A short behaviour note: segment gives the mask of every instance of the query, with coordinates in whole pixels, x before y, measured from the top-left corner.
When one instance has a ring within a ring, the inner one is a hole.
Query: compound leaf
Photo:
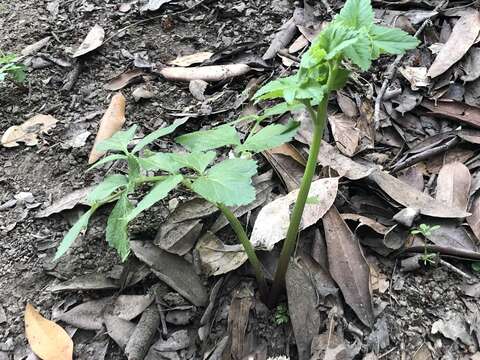
[[[87,212],[84,213],[70,229],[67,233],[58,247],[55,255],[53,260],[56,260],[65,254],[65,253],[75,240],[78,236],[82,230],[86,229],[87,225],[91,216],[95,210],[94,208],[90,208]]]
[[[114,150],[118,151],[127,152],[127,147],[129,143],[133,140],[136,130],[137,126],[135,125],[124,131],[119,131],[115,133],[112,137],[101,142],[96,146],[96,150],[103,151]]]
[[[171,173],[177,173],[182,166],[182,164],[178,163],[173,156],[175,154],[169,153],[156,153],[150,156],[138,158],[138,161],[141,167],[146,170],[150,170],[155,171],[160,170],[165,171]]]
[[[284,92],[289,89],[297,87],[298,80],[296,75],[280,78],[269,82],[262,87],[254,94],[253,99],[264,100],[277,98],[284,97]]]
[[[143,211],[149,208],[157,202],[161,200],[166,197],[168,193],[178,185],[184,178],[180,175],[172,175],[167,177],[163,180],[157,183],[150,191],[137,205],[129,214],[128,217],[129,221],[130,221],[140,214]]]
[[[415,48],[419,43],[418,39],[399,29],[374,25],[369,32],[372,40],[373,54],[375,58],[382,54],[402,54],[407,50]]]
[[[374,13],[371,4],[370,0],[347,0],[345,4],[339,14],[334,18],[334,22],[339,22],[346,26],[350,27],[357,30],[363,27],[369,28],[373,25],[374,21]]]
[[[255,190],[251,183],[252,176],[256,174],[257,166],[255,160],[239,159],[227,159],[215,165],[208,170],[205,175],[201,176],[194,181],[191,188],[198,194],[207,200],[213,203],[221,203],[227,206],[236,206],[248,204],[255,199]]]
[[[368,36],[365,32],[361,31],[358,36],[356,42],[345,48],[343,52],[345,56],[364,71],[368,70],[371,64],[372,56],[372,47],[371,42]]]
[[[176,142],[182,145],[189,150],[193,152],[210,150],[229,145],[236,145],[240,144],[240,138],[235,128],[231,125],[225,124],[210,130],[202,130],[190,133],[180,136],[175,139]]]
[[[176,119],[171,125],[158,129],[151,133],[146,136],[136,144],[131,153],[135,153],[143,149],[147,145],[151,143],[159,138],[169,134],[175,131],[176,129],[187,121],[187,118]]]
[[[116,249],[122,261],[125,261],[129,254],[130,250],[128,235],[128,221],[129,223],[128,215],[133,207],[128,198],[125,192],[118,200],[109,217],[107,222],[106,235],[106,240],[110,246]]]
[[[213,151],[209,151],[207,152],[195,152],[182,154],[176,153],[172,154],[172,160],[177,163],[181,167],[186,167],[194,170],[202,174],[205,170],[216,157],[216,153]]]
[[[128,184],[128,179],[125,175],[116,174],[107,177],[99,184],[90,193],[87,198],[88,203],[92,204],[102,200],[113,193],[117,189]]]
[[[236,152],[246,151],[255,152],[259,152],[279,146],[291,140],[295,134],[300,124],[301,123],[293,121],[286,125],[276,124],[269,125],[247,138],[244,143],[236,148]]]

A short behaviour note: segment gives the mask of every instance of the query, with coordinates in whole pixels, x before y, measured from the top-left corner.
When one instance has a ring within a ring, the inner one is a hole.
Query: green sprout
[[[16,55],[12,54],[5,54],[0,51],[0,82],[2,82],[9,78],[18,83],[23,83],[26,77],[25,70],[25,66],[22,64],[18,64],[18,59]]]
[[[432,253],[429,253],[426,244],[427,237],[431,236],[433,232],[434,231],[440,228],[440,226],[439,225],[435,225],[431,226],[423,223],[418,226],[418,228],[414,228],[409,232],[413,235],[415,235],[419,234],[423,236],[425,244],[424,249],[424,253],[420,258],[423,262],[425,267],[429,264],[435,264],[435,260],[436,254]]]
[[[275,324],[281,326],[279,325],[287,324],[289,321],[289,316],[288,309],[286,305],[287,304],[280,304],[276,307],[274,317],[274,322]]]
[[[217,206],[227,219],[243,247],[254,270],[262,299],[272,306],[277,302],[285,283],[285,275],[298,235],[300,223],[306,202],[316,201],[308,196],[326,123],[327,107],[330,93],[344,87],[349,77],[352,65],[364,71],[368,70],[373,60],[384,54],[401,54],[418,46],[418,40],[399,29],[374,25],[374,15],[370,0],[347,0],[339,14],[315,39],[307,52],[302,56],[299,69],[295,74],[268,82],[253,95],[256,102],[280,99],[279,103],[252,116],[244,117],[232,123],[219,126],[209,130],[195,132],[176,137],[176,142],[185,148],[186,153],[157,153],[142,149],[157,139],[173,132],[181,123],[176,123],[153,132],[142,139],[129,151],[129,145],[135,136],[135,127],[117,133],[111,138],[97,145],[98,150],[115,152],[97,162],[94,167],[115,160],[125,160],[128,165],[128,175],[116,174],[108,176],[88,196],[90,208],[69,231],[57,249],[55,260],[64,254],[81,231],[87,227],[90,217],[101,206],[107,203],[116,202],[107,222],[106,241],[116,249],[123,261],[129,256],[128,224],[142,212],[167,196],[169,192],[178,187],[197,194]],[[255,190],[252,184],[252,177],[257,171],[257,164],[253,157],[257,153],[280,145],[291,140],[300,124],[292,121],[286,125],[272,124],[261,128],[260,124],[268,118],[277,117],[297,109],[306,109],[313,124],[313,135],[306,167],[292,214],[269,296],[263,268],[243,227],[229,207],[250,204],[255,198]],[[129,198],[141,184],[152,184],[151,190],[134,207]],[[242,143],[234,125],[239,121],[253,122],[252,131]],[[232,157],[218,162],[216,149],[229,146],[233,151]],[[154,176],[144,176],[147,171],[159,172]]]

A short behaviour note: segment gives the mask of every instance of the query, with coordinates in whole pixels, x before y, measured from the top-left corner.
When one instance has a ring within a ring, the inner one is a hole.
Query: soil
[[[30,70],[24,87],[8,83],[0,84],[0,134],[38,113],[53,115],[60,122],[47,134],[41,135],[38,146],[0,147],[0,206],[12,200],[21,192],[31,192],[35,200],[29,203],[19,200],[11,207],[0,210],[0,359],[22,359],[30,353],[24,334],[23,313],[27,302],[33,304],[48,318],[55,308],[105,296],[111,292],[99,291],[52,293],[47,288],[60,280],[66,280],[83,274],[107,272],[119,264],[118,256],[103,241],[107,208],[94,217],[87,233],[76,241],[72,249],[58,263],[51,262],[55,248],[80,212],[84,210],[81,206],[46,218],[36,218],[38,210],[67,194],[95,183],[103,177],[103,171],[86,173],[88,156],[102,114],[113,94],[102,87],[109,79],[132,67],[132,61],[125,54],[141,53],[153,63],[166,63],[180,55],[204,51],[211,51],[248,42],[258,44],[258,54],[264,53],[270,35],[292,15],[293,3],[285,0],[204,1],[192,10],[176,15],[166,15],[184,9],[191,2],[166,4],[159,13],[139,13],[136,7],[126,13],[119,12],[117,1],[83,0],[60,1],[60,9],[56,17],[47,10],[48,1],[0,1],[0,43],[2,52],[19,53],[26,46],[47,36],[52,36],[50,44],[40,52],[75,63],[70,56],[94,24],[101,25],[110,39],[98,50],[82,58],[80,76],[70,91],[61,90],[64,81],[71,70],[51,63],[48,67]],[[433,267],[415,272],[400,272],[394,259],[382,259],[379,267],[390,283],[390,290],[383,294],[375,293],[375,304],[384,309],[378,318],[385,322],[389,334],[382,341],[368,340],[369,331],[365,329],[362,354],[374,351],[385,359],[410,358],[426,342],[436,350],[434,358],[459,359],[471,353],[462,343],[431,334],[432,324],[443,317],[446,311],[461,314],[465,312],[465,298],[461,287],[463,279],[442,267]],[[127,99],[127,127],[136,123],[144,134],[174,120],[170,113],[177,111],[200,112],[200,103],[190,95],[187,84],[171,82],[154,76],[146,81],[149,88],[155,95],[153,99],[135,102],[131,94],[136,85],[125,88],[123,92]],[[209,89],[210,93],[223,92],[224,96],[212,104],[212,110],[233,109],[217,115],[192,117],[182,131],[186,132],[236,119],[240,111],[232,107],[234,100],[246,87],[249,77],[241,77]],[[269,355],[280,355],[288,351],[295,359],[293,334],[289,328],[272,326],[272,313],[254,299],[256,315],[249,327],[248,333],[259,332],[269,349]],[[132,226],[132,238],[154,237],[160,223],[169,213],[168,200],[144,213]],[[221,320],[212,331],[218,340],[226,334],[226,316],[235,286],[246,278],[240,273],[229,277],[222,291],[217,311]],[[84,146],[71,147],[67,141],[86,129],[91,132]],[[123,359],[122,351],[112,341],[106,359]],[[77,332],[73,340],[86,343],[94,336],[94,332]],[[154,280],[149,278],[127,293],[143,293]],[[200,345],[185,358],[200,359],[206,349]],[[196,309],[196,324],[204,309]],[[154,20],[135,25],[139,21],[154,16]],[[156,144],[160,147],[173,146],[167,141]],[[184,199],[184,194],[173,194],[172,198]],[[116,36],[119,30],[130,25],[128,29]],[[205,281],[209,287],[213,280]],[[79,359],[87,355],[78,353]]]

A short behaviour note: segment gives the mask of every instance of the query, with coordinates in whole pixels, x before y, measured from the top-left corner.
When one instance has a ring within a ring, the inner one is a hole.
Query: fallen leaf
[[[468,168],[463,164],[459,162],[452,162],[454,163],[445,164],[441,169],[438,175],[437,182],[436,193],[435,198],[446,205],[447,207],[451,207],[467,211],[471,182],[471,176]]]
[[[428,76],[433,78],[442,74],[463,57],[475,42],[476,39],[480,31],[480,13],[472,8],[457,21],[447,42],[441,49],[428,71]]]
[[[427,67],[416,67],[406,66],[399,69],[400,72],[405,78],[410,83],[411,89],[415,91],[422,87],[426,87],[430,85],[430,81],[427,75]]]
[[[132,91],[132,96],[133,96],[135,101],[138,102],[143,99],[149,99],[154,97],[154,93],[148,90],[143,86],[139,86]]]
[[[160,315],[156,304],[153,304],[144,311],[141,317],[127,343],[125,349],[125,354],[129,360],[144,359],[148,351],[154,340],[158,328],[160,324]]]
[[[328,116],[328,120],[330,124],[333,136],[338,149],[347,156],[352,157],[355,153],[359,144],[360,136],[360,131],[356,128],[356,124],[353,119],[348,117],[342,113],[337,114]]]
[[[330,331],[326,331],[319,335],[315,336],[312,342],[312,350],[311,348],[312,355],[311,360],[353,360],[360,351],[361,349],[361,342],[357,340],[354,344],[350,344],[339,334]],[[362,360],[368,360],[365,356]],[[377,360],[376,356],[374,360]]]
[[[193,266],[181,257],[167,252],[148,242],[138,241],[131,241],[131,248],[137,258],[150,266],[155,275],[180,294],[195,305],[200,306],[204,306],[208,298],[206,290],[201,280],[194,270]]]
[[[93,274],[82,275],[70,280],[65,281],[59,284],[49,286],[47,289],[52,292],[68,291],[77,290],[97,290],[114,289],[119,288],[119,285],[109,278],[104,274],[100,273],[91,273]]]
[[[170,2],[172,0],[148,0],[146,4],[145,4],[141,7],[141,11],[155,11],[159,10],[161,6],[165,4]]]
[[[34,146],[38,144],[38,133],[47,133],[51,129],[55,127],[58,120],[49,115],[38,114],[21,124],[23,125],[9,127],[3,135],[1,139],[1,142],[4,147],[14,147],[19,145],[18,142],[22,142],[29,146]]]
[[[224,274],[234,270],[241,266],[248,258],[242,246],[240,245],[226,245],[216,236],[212,232],[208,232],[199,239],[196,248],[202,268],[207,276],[214,276]]]
[[[418,210],[421,214],[434,217],[445,218],[463,218],[469,215],[465,210],[454,207],[448,207],[443,203],[422,192],[419,191],[389,174],[381,170],[377,170],[369,175],[369,179],[373,181],[389,196],[394,200],[404,206],[407,207]]]
[[[46,208],[42,210],[37,213],[36,217],[39,218],[47,217],[53,214],[72,209],[79,204],[88,205],[87,198],[90,192],[93,190],[94,186],[84,188],[74,191],[59,199],[52,204]]]
[[[289,142],[278,147],[263,151],[262,154],[266,159],[282,181],[288,192],[292,191],[298,188],[303,174],[306,162],[298,150]]]
[[[34,309],[32,305],[27,303],[25,313],[25,331],[27,339],[34,353],[44,360],[71,360],[73,357],[73,342],[64,329],[55,323],[42,317],[40,313]]]
[[[94,144],[89,156],[88,164],[93,164],[104,155],[104,152],[95,150],[98,143],[110,138],[114,134],[120,130],[125,122],[125,98],[122,93],[117,93],[112,98],[109,106],[100,121],[99,129],[95,139]]]
[[[465,61],[463,68],[465,74],[461,76],[461,80],[467,82],[474,81],[480,77],[480,48],[476,47],[471,47],[466,56]]]
[[[193,80],[189,82],[189,90],[191,94],[192,94],[194,98],[200,101],[204,101],[205,99],[205,95],[204,93],[208,85],[207,81],[201,80]]]
[[[474,341],[467,328],[467,324],[464,318],[460,313],[448,312],[439,320],[438,320],[432,324],[431,332],[434,334],[440,333],[447,338],[456,341],[460,341],[466,345],[474,347]]]
[[[433,220],[429,220],[425,219],[423,222],[430,226],[439,225],[441,226],[426,237],[426,238],[436,245],[444,247],[465,250],[476,252],[478,248],[475,241],[470,236],[465,229],[456,220],[443,220],[440,222]]]
[[[225,65],[217,65],[198,67],[167,67],[160,70],[160,74],[168,80],[175,81],[182,81],[203,80],[208,82],[211,81],[219,81],[243,75],[249,72],[252,68],[245,64],[227,64]]]
[[[306,360],[310,358],[310,352],[313,338],[318,332],[325,319],[321,317],[317,302],[318,296],[317,291],[312,280],[312,275],[305,264],[299,260],[291,260],[286,273],[285,283],[287,294],[289,315],[292,325],[297,347],[299,360]]]
[[[133,83],[138,81],[146,73],[140,69],[135,69],[133,70],[129,70],[111,79],[103,86],[105,90],[113,91],[117,91]]]
[[[102,45],[104,40],[105,32],[103,28],[100,25],[96,24],[89,32],[79,47],[76,51],[73,56],[74,58],[79,57],[88,53],[96,49]]]
[[[467,222],[477,239],[477,241],[480,240],[480,195],[475,195],[469,210],[471,212],[471,216],[466,217]]]
[[[291,207],[296,201],[298,193],[298,189],[276,199],[262,208],[259,213],[255,222],[250,241],[255,248],[271,251],[276,243],[285,238],[289,224]],[[310,198],[314,198],[314,203],[306,204],[303,214],[300,226],[300,231],[316,223],[332,205],[336,197],[338,188],[338,182],[339,178],[324,178],[312,182],[309,194]]]
[[[200,52],[189,55],[181,56],[176,58],[176,59],[168,63],[171,65],[173,65],[181,67],[187,67],[192,65],[201,63],[211,58],[213,54],[212,52]]]
[[[336,94],[336,98],[338,105],[343,113],[348,117],[353,118],[357,117],[359,114],[356,103],[349,97],[342,92],[337,90]]]
[[[368,327],[372,327],[374,318],[372,301],[370,291],[370,276],[369,267],[365,259],[358,241],[348,227],[334,206],[332,206],[322,218],[325,234],[329,264],[329,269],[332,277],[340,288],[347,304],[351,307],[361,321]]]
[[[167,352],[172,352],[184,349],[188,347],[191,342],[191,338],[189,335],[187,330],[184,329],[173,332],[165,341],[162,337],[156,342],[152,345],[150,349],[146,359],[160,359],[165,358],[161,355],[163,355]]]
[[[21,51],[21,55],[24,56],[29,56],[34,54],[40,50],[44,47],[50,42],[51,36],[48,36],[32,44],[27,46]]]
[[[310,44],[307,38],[302,34],[299,36],[298,36],[296,40],[292,43],[288,49],[288,51],[290,54],[299,52],[301,50]]]
[[[122,350],[124,350],[135,328],[135,323],[131,322],[112,315],[104,315],[104,320],[105,326],[108,334]]]

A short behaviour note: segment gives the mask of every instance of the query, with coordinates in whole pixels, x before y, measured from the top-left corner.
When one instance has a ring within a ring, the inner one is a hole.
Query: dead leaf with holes
[[[105,35],[105,31],[100,25],[96,24],[89,32],[79,47],[75,52],[73,56],[74,58],[82,56],[100,47],[103,43]]]
[[[118,93],[113,96],[108,108],[100,121],[99,129],[89,156],[88,164],[93,164],[104,155],[104,152],[96,150],[95,147],[101,142],[107,139],[120,130],[125,122],[125,98],[122,93]]]
[[[463,15],[456,23],[448,40],[442,47],[428,71],[427,75],[432,78],[434,78],[442,74],[463,57],[475,42],[480,31],[480,14],[475,8],[470,8],[468,12]]]
[[[25,331],[27,339],[33,352],[39,357],[44,360],[72,360],[73,356],[73,341],[62,327],[55,323],[44,318],[31,304],[27,304],[25,311]]]
[[[28,146],[34,146],[38,144],[38,134],[42,133],[46,133],[51,129],[55,127],[58,121],[50,115],[38,114],[26,121],[22,125],[16,126],[12,126],[6,130],[1,139],[1,144],[5,147],[15,147],[19,145],[18,143],[21,142]]]

